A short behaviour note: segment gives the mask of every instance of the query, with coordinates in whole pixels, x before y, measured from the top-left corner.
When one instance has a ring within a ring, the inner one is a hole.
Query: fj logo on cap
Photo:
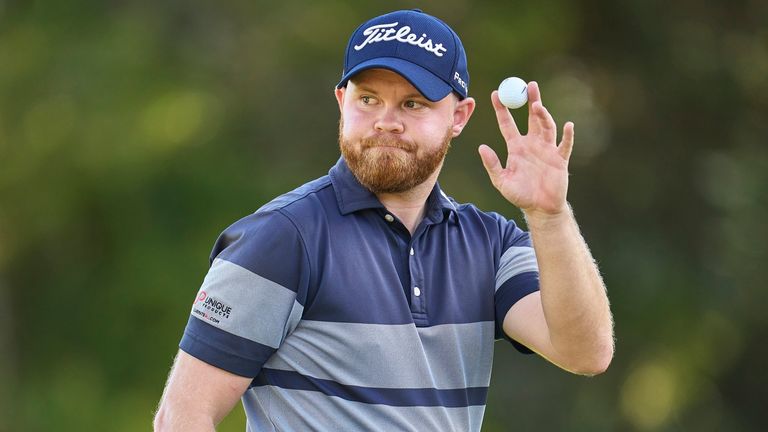
[[[422,33],[421,37],[411,31],[410,26],[403,26],[398,29],[394,28],[400,23],[396,22],[392,23],[375,25],[367,28],[363,31],[363,35],[367,37],[361,44],[353,46],[355,50],[359,51],[369,44],[386,41],[395,41],[417,46],[426,50],[432,53],[438,57],[442,57],[447,50],[442,43],[434,43],[427,35]]]

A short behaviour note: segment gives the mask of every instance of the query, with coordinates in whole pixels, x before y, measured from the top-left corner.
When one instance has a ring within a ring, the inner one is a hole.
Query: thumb
[[[495,151],[488,146],[483,143],[478,149],[482,162],[493,184],[495,185],[497,179],[500,175],[503,170],[499,159]]]

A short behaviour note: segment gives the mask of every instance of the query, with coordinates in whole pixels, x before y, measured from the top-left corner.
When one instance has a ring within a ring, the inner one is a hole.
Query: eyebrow
[[[378,92],[372,88],[364,84],[356,84],[356,89],[363,92],[368,93],[378,94]],[[417,91],[410,93],[406,94],[403,98],[407,99],[412,98],[418,98],[425,99],[427,98]]]

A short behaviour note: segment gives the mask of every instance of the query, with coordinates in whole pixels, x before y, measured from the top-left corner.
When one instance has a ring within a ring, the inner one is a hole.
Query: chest
[[[449,223],[434,224],[421,227],[412,236],[394,224],[370,218],[356,218],[340,224],[330,224],[317,246],[312,265],[312,297],[305,310],[304,318],[308,319],[376,324],[414,324],[420,326],[494,321],[494,303],[495,259],[487,238],[480,235],[470,235],[458,225]]]

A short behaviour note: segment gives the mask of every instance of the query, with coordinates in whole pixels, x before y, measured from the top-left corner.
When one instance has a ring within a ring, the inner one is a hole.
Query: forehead
[[[350,79],[350,83],[356,86],[366,87],[375,89],[380,87],[387,88],[395,87],[409,93],[421,94],[409,81],[399,74],[387,69],[381,69],[375,68],[362,71]]]

